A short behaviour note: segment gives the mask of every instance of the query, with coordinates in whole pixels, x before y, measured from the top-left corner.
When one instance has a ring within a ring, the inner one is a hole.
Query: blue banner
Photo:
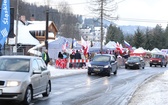
[[[3,0],[2,3],[1,10],[0,25],[0,46],[2,46],[0,49],[2,49],[3,48],[7,37],[9,32],[10,26],[10,0]]]

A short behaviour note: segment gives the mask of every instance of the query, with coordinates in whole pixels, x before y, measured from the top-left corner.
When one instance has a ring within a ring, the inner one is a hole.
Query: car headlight
[[[7,81],[7,87],[12,87],[21,85],[20,84],[20,82],[18,81]]]
[[[109,66],[110,65],[105,65],[104,68],[108,68]]]
[[[128,64],[128,62],[125,62],[125,64]]]
[[[135,63],[138,65],[140,63]]]

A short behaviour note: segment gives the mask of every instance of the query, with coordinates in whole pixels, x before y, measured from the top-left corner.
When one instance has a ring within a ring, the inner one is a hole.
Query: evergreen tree
[[[147,28],[146,31],[145,35],[146,34],[144,37],[146,38],[144,38],[145,42],[145,44],[144,48],[148,50],[152,50],[153,49],[152,44],[152,32],[153,31],[149,30],[149,28]]]
[[[122,30],[114,25],[111,24],[108,29],[107,32],[106,40],[107,44],[109,41],[113,41],[121,43],[123,43],[124,37]]]
[[[165,31],[164,32],[164,36],[163,37],[165,40],[164,47],[165,49],[168,48],[168,26],[167,24]]]
[[[164,36],[163,38],[163,30],[161,26],[160,25],[156,25],[156,26],[153,30],[153,38],[152,43],[153,47],[155,47],[161,49],[163,48],[163,44],[165,43],[165,40],[163,40]]]
[[[134,45],[136,48],[143,47],[144,47],[143,41],[144,43],[144,37],[143,33],[139,28],[138,26],[136,33],[135,31],[135,34],[133,38],[134,44]]]

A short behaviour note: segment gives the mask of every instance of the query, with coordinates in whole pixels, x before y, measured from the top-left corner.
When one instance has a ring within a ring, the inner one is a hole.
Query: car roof
[[[21,55],[3,55],[5,56],[0,56],[0,58],[23,58],[28,59],[39,58],[41,57],[33,56]]]

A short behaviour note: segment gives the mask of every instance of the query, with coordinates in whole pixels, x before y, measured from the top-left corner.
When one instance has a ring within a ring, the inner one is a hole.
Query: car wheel
[[[152,64],[150,64],[150,67],[152,67]]]
[[[163,65],[164,64],[159,65],[162,67]]]
[[[156,65],[155,66],[156,68]]]
[[[144,67],[143,65],[142,69],[146,68]]]
[[[114,75],[118,74],[117,73],[117,68],[114,73],[113,71]]]
[[[111,72],[109,70],[106,74],[106,76],[110,76],[111,74]]]
[[[137,69],[140,69],[141,68],[140,64],[138,67],[137,65]]]
[[[32,100],[32,95],[33,97],[32,92],[32,90],[30,86],[28,86],[26,90],[23,102],[24,105],[29,105],[30,104]]]
[[[166,68],[167,64],[167,62],[165,65]]]
[[[88,75],[91,75],[91,72],[88,72]]]
[[[126,69],[129,67],[125,66],[125,70]]]
[[[46,97],[49,96],[49,95],[51,91],[51,83],[49,81],[46,88],[46,92],[41,94],[44,96],[42,97]]]

